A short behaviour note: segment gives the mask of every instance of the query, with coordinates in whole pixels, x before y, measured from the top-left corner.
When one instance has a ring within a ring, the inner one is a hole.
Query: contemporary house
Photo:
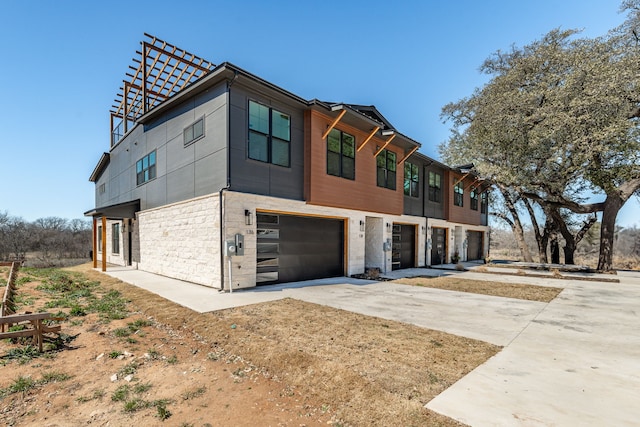
[[[139,269],[221,289],[236,289],[260,285],[363,273],[367,268],[392,269],[429,266],[460,260],[482,259],[488,251],[487,184],[474,175],[469,167],[451,168],[417,152],[420,144],[397,130],[375,107],[304,99],[229,63],[214,65],[148,34],[111,112],[111,147],[101,157],[89,179],[95,183],[95,208],[85,213],[94,219],[94,265],[129,265]]]

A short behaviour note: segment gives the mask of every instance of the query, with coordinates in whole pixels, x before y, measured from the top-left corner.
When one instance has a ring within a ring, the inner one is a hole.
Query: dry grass
[[[552,301],[563,289],[543,286],[539,286],[524,284],[515,284],[465,279],[454,277],[421,277],[417,278],[408,278],[396,280],[395,282],[404,284],[442,289],[463,292],[467,292],[495,296],[520,299],[533,301],[548,302]]]
[[[412,426],[435,425],[449,426],[462,425],[455,421],[425,409],[423,405],[499,351],[500,347],[479,341],[396,322],[290,299],[209,313],[198,314],[149,292],[123,283],[94,271],[85,265],[73,269],[83,271],[92,279],[100,280],[105,287],[119,290],[138,310],[173,328],[193,332],[212,345],[213,351],[226,357],[240,357],[261,369],[272,378],[285,384],[291,390],[324,402],[341,425],[395,425]]]

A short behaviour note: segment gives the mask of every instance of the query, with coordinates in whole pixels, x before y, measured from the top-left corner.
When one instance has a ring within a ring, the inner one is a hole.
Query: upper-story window
[[[488,191],[485,191],[481,193],[481,212],[482,214],[486,214],[488,211]]]
[[[249,128],[248,157],[252,159],[277,165],[286,167],[290,167],[290,116],[264,105],[249,100]]]
[[[396,188],[396,153],[385,149],[380,152],[376,158],[377,166],[377,186],[395,190]]]
[[[419,197],[419,170],[418,166],[409,162],[405,161],[404,168],[404,194],[408,196],[415,197]]]
[[[330,132],[327,138],[327,174],[354,180],[355,178],[355,138],[351,135],[334,128]]]
[[[137,161],[136,166],[136,179],[137,185],[143,184],[151,180],[156,178],[156,150],[150,153],[141,159]]]
[[[428,197],[431,202],[441,203],[442,199],[441,192],[441,184],[442,178],[441,174],[435,172],[429,171],[429,195]]]
[[[461,179],[460,181],[456,182],[454,186],[454,205],[462,207],[463,206],[464,190],[463,183]]]
[[[99,190],[99,194],[104,194],[106,191],[106,185],[107,184],[103,183],[101,184],[100,184],[98,188]]]
[[[184,145],[185,147],[190,144],[194,142],[204,136],[204,117],[202,117],[196,121],[196,122],[184,129],[183,136],[184,134]]]
[[[477,211],[478,209],[478,192],[477,188],[472,188],[470,192],[470,208]]]

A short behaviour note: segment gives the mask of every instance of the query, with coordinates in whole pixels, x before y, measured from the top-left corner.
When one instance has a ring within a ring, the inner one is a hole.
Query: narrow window
[[[115,254],[119,254],[120,250],[120,224],[118,223],[113,223],[112,226],[112,253]]]
[[[429,171],[429,195],[428,197],[431,202],[441,203],[441,175],[437,173]]]
[[[327,174],[354,180],[355,178],[355,137],[336,129],[332,129],[327,138]]]
[[[271,108],[257,103],[253,101],[249,101],[249,128],[248,157],[252,159],[281,166],[290,167],[290,116]]]
[[[472,188],[470,192],[470,208],[477,211],[478,209],[478,195],[477,190],[476,188]]]
[[[150,153],[141,159],[137,161],[136,166],[136,179],[137,185],[143,184],[151,180],[156,178],[156,150]]]
[[[454,186],[454,205],[462,207],[463,205],[463,200],[464,190],[463,183],[460,179],[460,181],[456,182]]]
[[[419,197],[419,171],[418,166],[409,162],[405,162],[404,167],[404,194],[411,197]]]
[[[396,153],[385,149],[379,153],[376,160],[377,164],[377,186],[387,188],[392,190],[396,190]]]
[[[183,135],[184,137],[184,145],[185,147],[204,136],[204,118],[205,117],[201,118],[191,125],[184,129]]]
[[[107,184],[103,183],[99,185],[99,194],[104,194],[106,191],[106,185]]]
[[[97,252],[101,253],[102,251],[102,226],[98,226],[97,237],[98,238],[97,241]]]
[[[486,191],[481,193],[481,212],[482,214],[486,214],[488,210],[488,192]]]

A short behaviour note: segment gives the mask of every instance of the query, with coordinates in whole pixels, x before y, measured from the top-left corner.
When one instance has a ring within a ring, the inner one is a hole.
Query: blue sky
[[[0,210],[30,221],[47,216],[77,218],[94,206],[93,185],[87,181],[101,154],[109,149],[109,110],[145,32],[216,63],[231,62],[304,98],[377,106],[390,122],[403,133],[422,143],[422,153],[437,158],[437,145],[448,138],[449,127],[440,121],[441,106],[466,96],[486,81],[477,68],[494,51],[527,44],[555,27],[583,29],[586,36],[600,36],[623,21],[617,1],[590,0],[484,1],[377,1],[241,1],[50,1],[4,0],[0,4],[0,29],[2,100],[0,104]],[[633,198],[622,211],[618,221],[622,226],[640,225],[640,203]]]

